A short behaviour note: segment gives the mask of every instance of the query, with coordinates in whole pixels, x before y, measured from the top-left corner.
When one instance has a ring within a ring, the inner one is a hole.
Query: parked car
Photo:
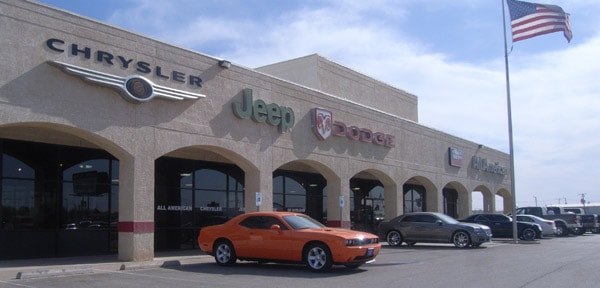
[[[482,214],[474,214],[464,219],[460,220],[462,222],[475,223],[485,225],[491,228],[494,237],[501,238],[513,238],[513,225],[512,218],[502,214],[490,213],[484,213]],[[517,221],[517,234],[520,239],[530,241],[541,238],[542,234],[542,230],[540,226],[534,223],[530,223]]]
[[[205,227],[200,230],[198,237],[198,243],[201,250],[213,256],[217,264],[225,266],[233,265],[238,260],[268,262],[287,262],[304,263],[314,272],[323,272],[329,270],[335,263],[349,267],[357,267],[375,259],[381,248],[378,237],[373,234],[346,229],[326,227],[317,221],[304,214],[292,212],[255,212],[240,215],[235,217],[223,224]]]
[[[472,246],[477,247],[483,243],[491,241],[492,233],[489,227],[483,225],[466,223],[462,223],[451,217],[442,213],[430,212],[417,212],[398,216],[388,221],[382,221],[378,227],[378,233],[379,237],[386,240],[390,246],[399,246],[404,242],[411,246],[418,242],[441,243],[453,243],[456,247],[463,248]]]
[[[549,220],[533,215],[517,215],[517,221],[524,222],[539,224],[542,230],[542,236],[547,237],[552,237],[558,234],[557,229],[554,221],[553,220]]]
[[[563,236],[567,236],[570,232],[575,234],[579,231],[584,227],[582,221],[581,216],[575,214],[569,213],[562,213],[560,208],[556,207],[547,207],[531,206],[529,207],[523,207],[517,208],[515,214],[518,215],[523,214],[530,215],[534,215],[546,219],[555,221],[557,228],[558,235]]]
[[[576,235],[581,235],[589,231],[590,232],[597,233],[600,226],[597,214],[586,213],[586,210],[592,210],[593,206],[585,208],[585,207],[567,207],[556,205],[558,206],[550,206],[547,208],[552,209],[556,212],[560,212],[560,214],[575,214],[581,218],[582,227],[573,229],[571,232]]]

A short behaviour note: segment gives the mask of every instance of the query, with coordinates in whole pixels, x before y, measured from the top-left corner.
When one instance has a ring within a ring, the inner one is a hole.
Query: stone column
[[[350,217],[350,189],[349,178],[343,181],[339,179],[327,179],[327,226],[334,227],[350,228],[351,224]],[[344,207],[340,207],[340,196],[344,196]]]
[[[266,211],[273,211],[273,173],[268,169],[263,169],[269,171],[261,171],[255,170],[245,171],[245,188],[244,192],[245,196],[245,212]],[[260,207],[257,207],[256,202],[256,193],[259,192],[262,194],[262,203]]]
[[[384,214],[385,212],[384,219],[389,220],[395,217],[404,213],[404,206],[403,189],[402,185],[396,185],[386,184],[384,187],[384,205],[385,207]]]
[[[489,213],[494,213],[495,211],[495,196],[493,193],[489,192],[483,192],[482,190],[483,198],[483,202],[484,206],[483,208],[484,212]]]
[[[139,156],[133,159],[120,159],[119,176],[119,212],[118,235],[118,259],[124,261],[151,261],[154,257],[154,231],[155,227],[154,218],[154,158],[145,156]]]

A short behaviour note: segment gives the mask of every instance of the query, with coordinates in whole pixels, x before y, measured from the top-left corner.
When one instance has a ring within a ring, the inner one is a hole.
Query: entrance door
[[[445,214],[454,218],[458,218],[458,193],[455,189],[444,188],[443,191],[444,210],[444,214]]]

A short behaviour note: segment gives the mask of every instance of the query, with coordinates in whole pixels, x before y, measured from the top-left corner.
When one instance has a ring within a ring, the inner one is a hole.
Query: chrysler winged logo
[[[321,108],[313,108],[313,129],[315,133],[321,140],[325,140],[332,135],[333,123],[332,112]]]
[[[174,100],[195,99],[207,97],[205,95],[178,90],[158,85],[142,76],[134,75],[127,77],[123,77],[109,74],[84,68],[56,61],[48,61],[49,64],[60,68],[66,72],[82,78],[82,79],[117,89],[122,96],[127,100],[133,102],[146,102],[156,97],[159,97]]]

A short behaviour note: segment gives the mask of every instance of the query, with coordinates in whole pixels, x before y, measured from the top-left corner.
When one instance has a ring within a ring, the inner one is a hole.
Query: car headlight
[[[366,245],[375,244],[379,242],[379,239],[377,238],[366,238],[362,239],[346,239],[345,242],[345,246],[361,246]]]

